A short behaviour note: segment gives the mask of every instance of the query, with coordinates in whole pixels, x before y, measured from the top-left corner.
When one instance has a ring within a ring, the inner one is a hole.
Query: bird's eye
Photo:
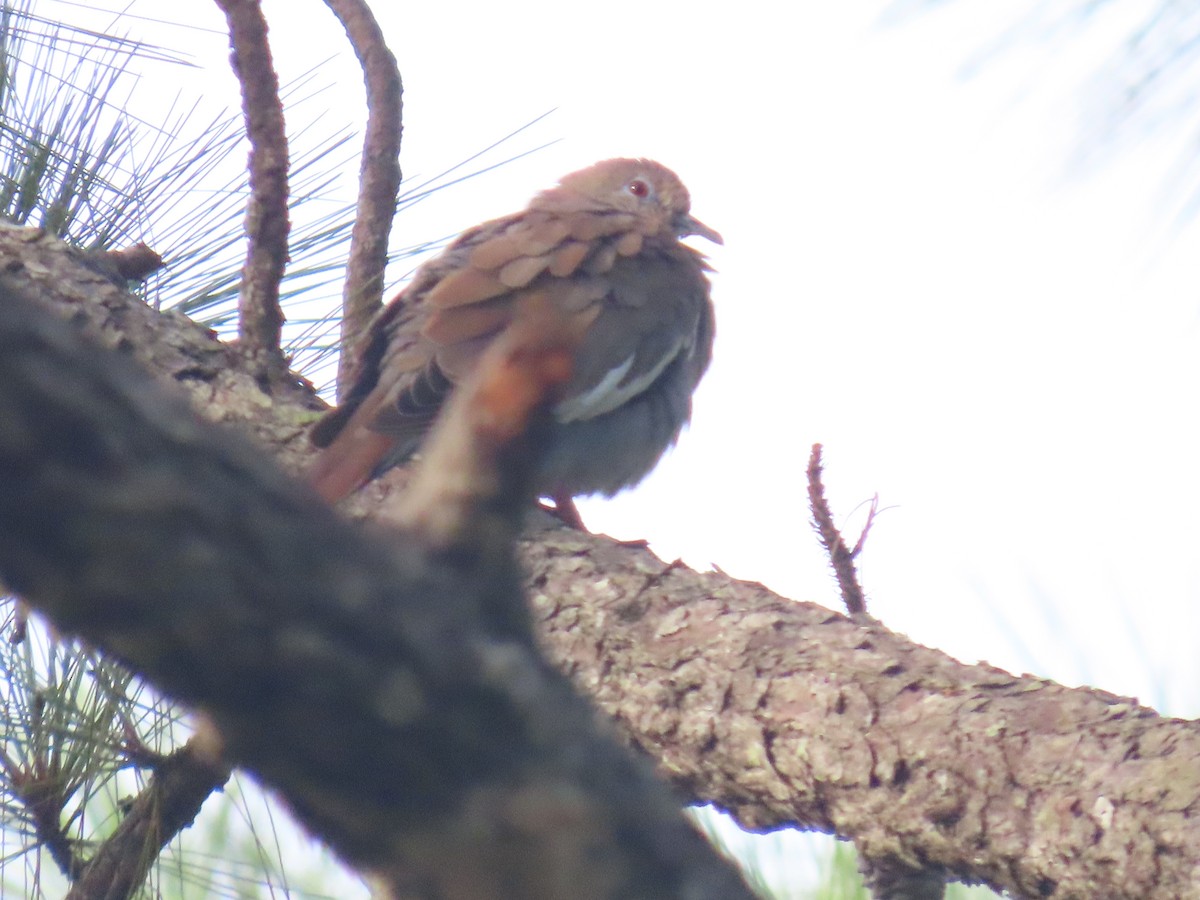
[[[635,179],[626,186],[627,191],[636,198],[643,198],[649,196],[650,192],[650,188],[646,181],[639,179]]]

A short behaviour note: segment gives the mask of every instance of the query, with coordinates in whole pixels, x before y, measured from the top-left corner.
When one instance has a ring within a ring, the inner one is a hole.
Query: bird
[[[570,377],[552,409],[546,449],[534,476],[540,497],[551,499],[561,519],[582,528],[573,497],[594,494],[611,496],[645,478],[691,418],[692,395],[711,361],[715,326],[707,257],[680,239],[692,235],[723,245],[722,235],[691,215],[689,193],[674,171],[648,158],[607,159],[561,178],[557,185],[535,195],[524,210],[471,227],[418,269],[410,283],[377,314],[359,342],[351,382],[341,402],[312,427],[311,442],[322,450],[308,474],[309,482],[328,503],[335,503],[388,469],[412,459],[450,392],[468,375],[489,345],[548,303],[580,333]]]

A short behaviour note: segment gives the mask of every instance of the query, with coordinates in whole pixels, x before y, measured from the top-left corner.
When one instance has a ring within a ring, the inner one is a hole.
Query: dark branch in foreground
[[[428,551],[410,535],[363,535],[273,466],[258,449],[197,420],[188,407],[134,369],[128,360],[83,342],[75,330],[8,287],[0,298],[0,471],[0,572],[6,582],[64,629],[97,644],[176,698],[202,709],[217,727],[230,761],[245,766],[284,795],[297,816],[353,864],[377,872],[398,896],[470,898],[750,897],[737,875],[680,816],[678,799],[653,778],[647,765],[599,734],[592,711],[535,651],[513,558],[481,570],[471,547],[453,544]],[[529,499],[518,466],[475,498],[513,528]],[[561,377],[534,354],[530,366],[545,391]],[[490,389],[485,376],[478,389],[486,404]]]

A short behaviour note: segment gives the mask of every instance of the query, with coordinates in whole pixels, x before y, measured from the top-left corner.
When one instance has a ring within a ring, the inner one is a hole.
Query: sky
[[[824,444],[829,500],[851,537],[863,526],[864,503],[877,493],[882,507],[860,562],[871,611],[890,627],[960,658],[1133,696],[1173,716],[1200,714],[1198,525],[1200,437],[1195,394],[1200,381],[1197,226],[1177,219],[1182,138],[1171,133],[1138,134],[1110,152],[1101,128],[1121,42],[1148,4],[1108,4],[1096,20],[990,52],[1028,0],[1008,5],[962,0],[898,24],[884,20],[884,2],[607,2],[603,6],[532,0],[375,5],[405,82],[403,168],[408,179],[432,176],[550,110],[554,111],[487,160],[555,140],[555,144],[431,197],[397,219],[393,244],[417,243],[517,209],[563,174],[608,156],[649,156],[675,168],[692,192],[694,214],[724,234],[725,247],[702,246],[711,256],[718,331],[714,363],[696,397],[693,427],[645,484],[612,500],[588,500],[580,506],[589,527],[622,538],[648,538],[658,554],[765,584],[786,596],[837,607],[836,590],[809,523],[803,472],[812,443]],[[323,3],[264,0],[281,73],[298,73],[329,57],[332,86],[313,102],[330,109],[330,128],[362,116],[361,80]],[[173,5],[171,17],[214,30],[185,33],[199,70],[191,86],[217,107],[237,105],[220,17],[211,3]],[[146,24],[150,39],[179,48],[179,30]],[[163,4],[136,0],[129,12],[159,18]]]

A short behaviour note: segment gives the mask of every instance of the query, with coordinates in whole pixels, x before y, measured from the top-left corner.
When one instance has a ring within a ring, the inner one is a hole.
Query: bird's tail
[[[307,473],[306,479],[322,499],[331,504],[338,502],[364,484],[374,476],[396,444],[396,438],[378,433],[352,420],[320,455]]]

